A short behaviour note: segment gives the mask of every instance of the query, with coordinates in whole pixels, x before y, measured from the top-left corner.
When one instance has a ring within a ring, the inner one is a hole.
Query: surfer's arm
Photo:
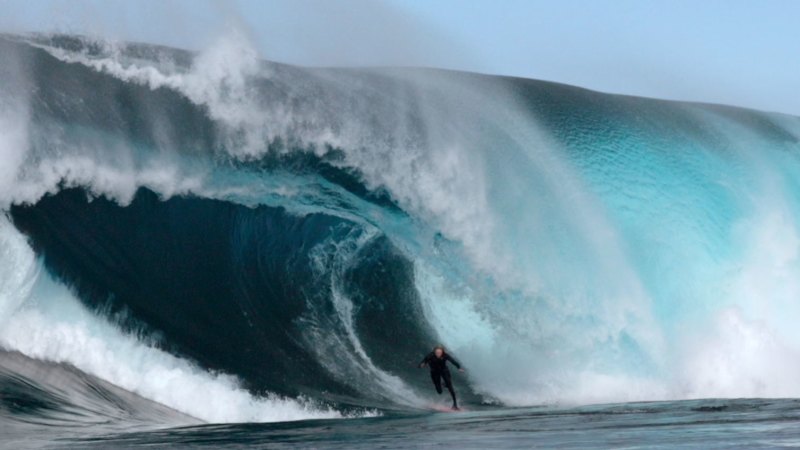
[[[432,353],[427,355],[426,355],[419,364],[418,367],[421,368],[428,364],[429,361],[431,357]]]
[[[446,354],[446,359],[448,360],[460,370],[462,369],[460,363],[454,358],[448,354]]]

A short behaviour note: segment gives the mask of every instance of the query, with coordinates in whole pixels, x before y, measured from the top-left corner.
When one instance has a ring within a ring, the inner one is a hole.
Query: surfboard
[[[449,406],[438,404],[432,404],[428,405],[429,408],[430,409],[437,412],[443,412],[452,413],[463,412],[467,410],[462,406],[460,406],[458,410],[454,410]]]

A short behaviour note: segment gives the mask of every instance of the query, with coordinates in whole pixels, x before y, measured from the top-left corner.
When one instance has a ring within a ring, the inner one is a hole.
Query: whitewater
[[[66,35],[0,35],[0,373],[4,396],[35,407],[16,409],[3,402],[1,428],[17,437],[56,423],[71,434],[82,424],[102,422],[104,434],[185,426],[296,421],[345,424],[387,423],[412,429],[432,403],[428,377],[414,366],[434,344],[444,343],[468,371],[455,379],[459,395],[477,411],[522,411],[580,417],[595,405],[662,401],[695,415],[709,410],[695,399],[800,398],[800,334],[795,323],[800,309],[800,118],[733,107],[610,95],[548,82],[430,69],[390,68],[304,68],[264,61],[244,35],[231,30],[202,53]],[[630,413],[672,411],[674,407],[647,403]],[[773,408],[756,400],[711,408]],[[283,428],[262,428],[266,436]]]

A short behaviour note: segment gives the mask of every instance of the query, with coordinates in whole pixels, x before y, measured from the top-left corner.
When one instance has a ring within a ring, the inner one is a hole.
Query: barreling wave
[[[468,366],[468,381],[457,385],[470,402],[498,402],[513,405],[723,396],[796,396],[800,340],[790,317],[799,312],[798,255],[800,119],[734,108],[607,95],[552,83],[424,69],[309,69],[266,62],[235,32],[199,54],[147,45],[113,43],[69,36],[0,37],[0,156],[0,203],[6,215],[0,226],[0,347],[32,359],[62,364],[167,408],[169,417],[216,422],[288,420],[321,417],[345,417],[425,406],[427,384],[414,365],[432,343],[443,342]]]

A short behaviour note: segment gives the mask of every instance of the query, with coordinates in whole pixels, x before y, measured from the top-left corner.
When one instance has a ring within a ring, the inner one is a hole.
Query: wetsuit
[[[444,379],[445,386],[450,392],[453,402],[453,408],[458,408],[457,404],[456,395],[451,380],[451,374],[445,362],[449,361],[459,369],[462,367],[453,357],[444,352],[441,358],[436,357],[435,353],[431,352],[420,362],[419,367],[423,367],[426,363],[430,368],[431,377],[437,392],[442,394],[441,379]]]

